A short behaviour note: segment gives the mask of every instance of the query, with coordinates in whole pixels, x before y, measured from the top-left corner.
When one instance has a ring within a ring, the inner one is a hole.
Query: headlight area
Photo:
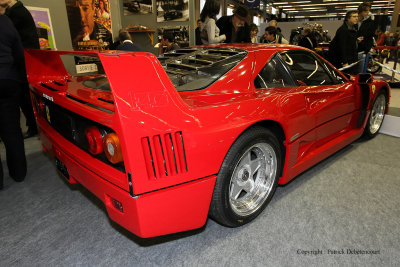
[[[33,106],[38,117],[43,118],[52,128],[69,141],[91,155],[95,158],[125,173],[125,169],[120,145],[118,135],[110,128],[91,120],[81,116],[52,102],[42,97],[35,93],[32,93]]]

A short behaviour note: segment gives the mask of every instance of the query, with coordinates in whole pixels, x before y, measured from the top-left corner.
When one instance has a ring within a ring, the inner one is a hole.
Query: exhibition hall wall
[[[195,1],[188,1],[188,17],[186,21],[163,21],[157,22],[157,4],[156,0],[152,0],[153,6],[153,12],[148,14],[124,15],[123,0],[116,1],[112,0],[110,3],[111,26],[114,41],[118,39],[118,33],[119,29],[130,26],[141,25],[145,26],[149,29],[154,30],[154,44],[152,44],[146,33],[133,33],[132,36],[135,42],[141,46],[143,50],[151,52],[156,54],[157,50],[154,46],[158,41],[158,33],[157,29],[169,27],[177,27],[182,26],[188,29],[190,38],[188,43],[192,46],[195,42],[194,38],[195,22],[193,14],[195,14]],[[66,0],[23,0],[22,3],[26,6],[41,8],[48,8],[53,29],[57,49],[73,49],[67,12],[66,4]]]

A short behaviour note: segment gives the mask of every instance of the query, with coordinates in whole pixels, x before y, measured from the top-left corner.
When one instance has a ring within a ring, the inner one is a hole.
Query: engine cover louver
[[[149,179],[156,179],[166,177],[175,176],[187,172],[187,164],[182,133],[180,131],[173,133],[169,133],[162,135],[155,135],[151,137],[145,137],[141,139],[146,165],[146,167]]]

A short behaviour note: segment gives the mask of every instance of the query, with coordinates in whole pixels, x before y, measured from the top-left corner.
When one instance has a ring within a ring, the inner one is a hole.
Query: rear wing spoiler
[[[77,52],[69,51],[41,50],[32,49],[25,49],[25,55],[26,69],[29,83],[33,84],[39,81],[44,82],[47,80],[64,78],[66,79],[72,76],[67,72],[64,63],[61,58],[62,55],[66,55]],[[96,56],[96,54],[91,52],[82,51],[78,54],[83,55],[92,56]]]
[[[26,64],[29,83],[34,87],[43,88],[40,83],[52,82],[64,79],[71,79],[71,82],[65,81],[65,91],[78,90],[81,86],[79,78],[74,78],[67,70],[61,57],[63,55],[73,55],[98,57],[102,69],[107,77],[114,102],[114,111],[112,115],[112,125],[109,125],[119,136],[122,147],[133,148],[123,151],[126,173],[135,173],[135,177],[141,177],[145,180],[141,182],[136,181],[133,191],[134,194],[139,194],[171,185],[175,181],[170,179],[157,183],[151,182],[153,178],[145,178],[164,175],[164,171],[158,171],[159,166],[162,170],[166,165],[170,173],[179,172],[183,175],[180,179],[184,180],[187,170],[184,152],[170,159],[171,166],[177,166],[177,171],[172,167],[168,167],[161,158],[152,168],[150,157],[158,158],[162,153],[154,154],[163,147],[163,151],[176,151],[181,146],[183,151],[184,132],[189,131],[187,126],[193,124],[198,127],[196,117],[192,109],[184,103],[159,61],[154,55],[144,52],[107,52],[103,53],[73,51],[26,50]],[[54,96],[54,102],[65,94],[61,92],[48,92],[50,96]],[[143,148],[153,153],[145,159]],[[171,150],[173,144],[175,150]],[[84,112],[79,114],[85,116]]]
[[[159,61],[153,54],[144,52],[128,52],[112,51],[106,52],[46,50],[27,49],[25,52],[25,57],[27,73],[29,83],[33,85],[52,81],[65,80],[69,80],[74,76],[83,76],[97,73],[77,74],[71,73],[71,66],[69,66],[69,71],[65,66],[69,64],[61,57],[66,56],[89,57],[98,58],[98,74],[105,74],[107,78],[115,101],[118,102],[118,99],[124,99],[119,105],[127,105],[129,109],[147,106],[154,107],[167,104],[171,101],[177,103],[181,106],[184,105],[174,86]],[[68,65],[74,65],[73,61]],[[76,67],[72,66],[72,70]]]

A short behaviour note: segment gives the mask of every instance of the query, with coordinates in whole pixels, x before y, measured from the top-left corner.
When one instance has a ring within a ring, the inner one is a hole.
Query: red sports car
[[[278,184],[285,184],[302,172],[363,135],[369,139],[377,135],[388,108],[390,89],[387,83],[373,79],[372,74],[360,74],[355,77],[345,76],[316,54],[301,47],[286,45],[238,44],[184,48],[158,58],[146,52],[84,52],[28,50],[26,54],[27,68],[37,122],[44,150],[54,155],[58,170],[72,183],[80,183],[103,201],[111,219],[140,237],[150,237],[198,228],[204,225],[208,216],[226,226],[235,227],[248,223],[259,215],[271,199]]]

